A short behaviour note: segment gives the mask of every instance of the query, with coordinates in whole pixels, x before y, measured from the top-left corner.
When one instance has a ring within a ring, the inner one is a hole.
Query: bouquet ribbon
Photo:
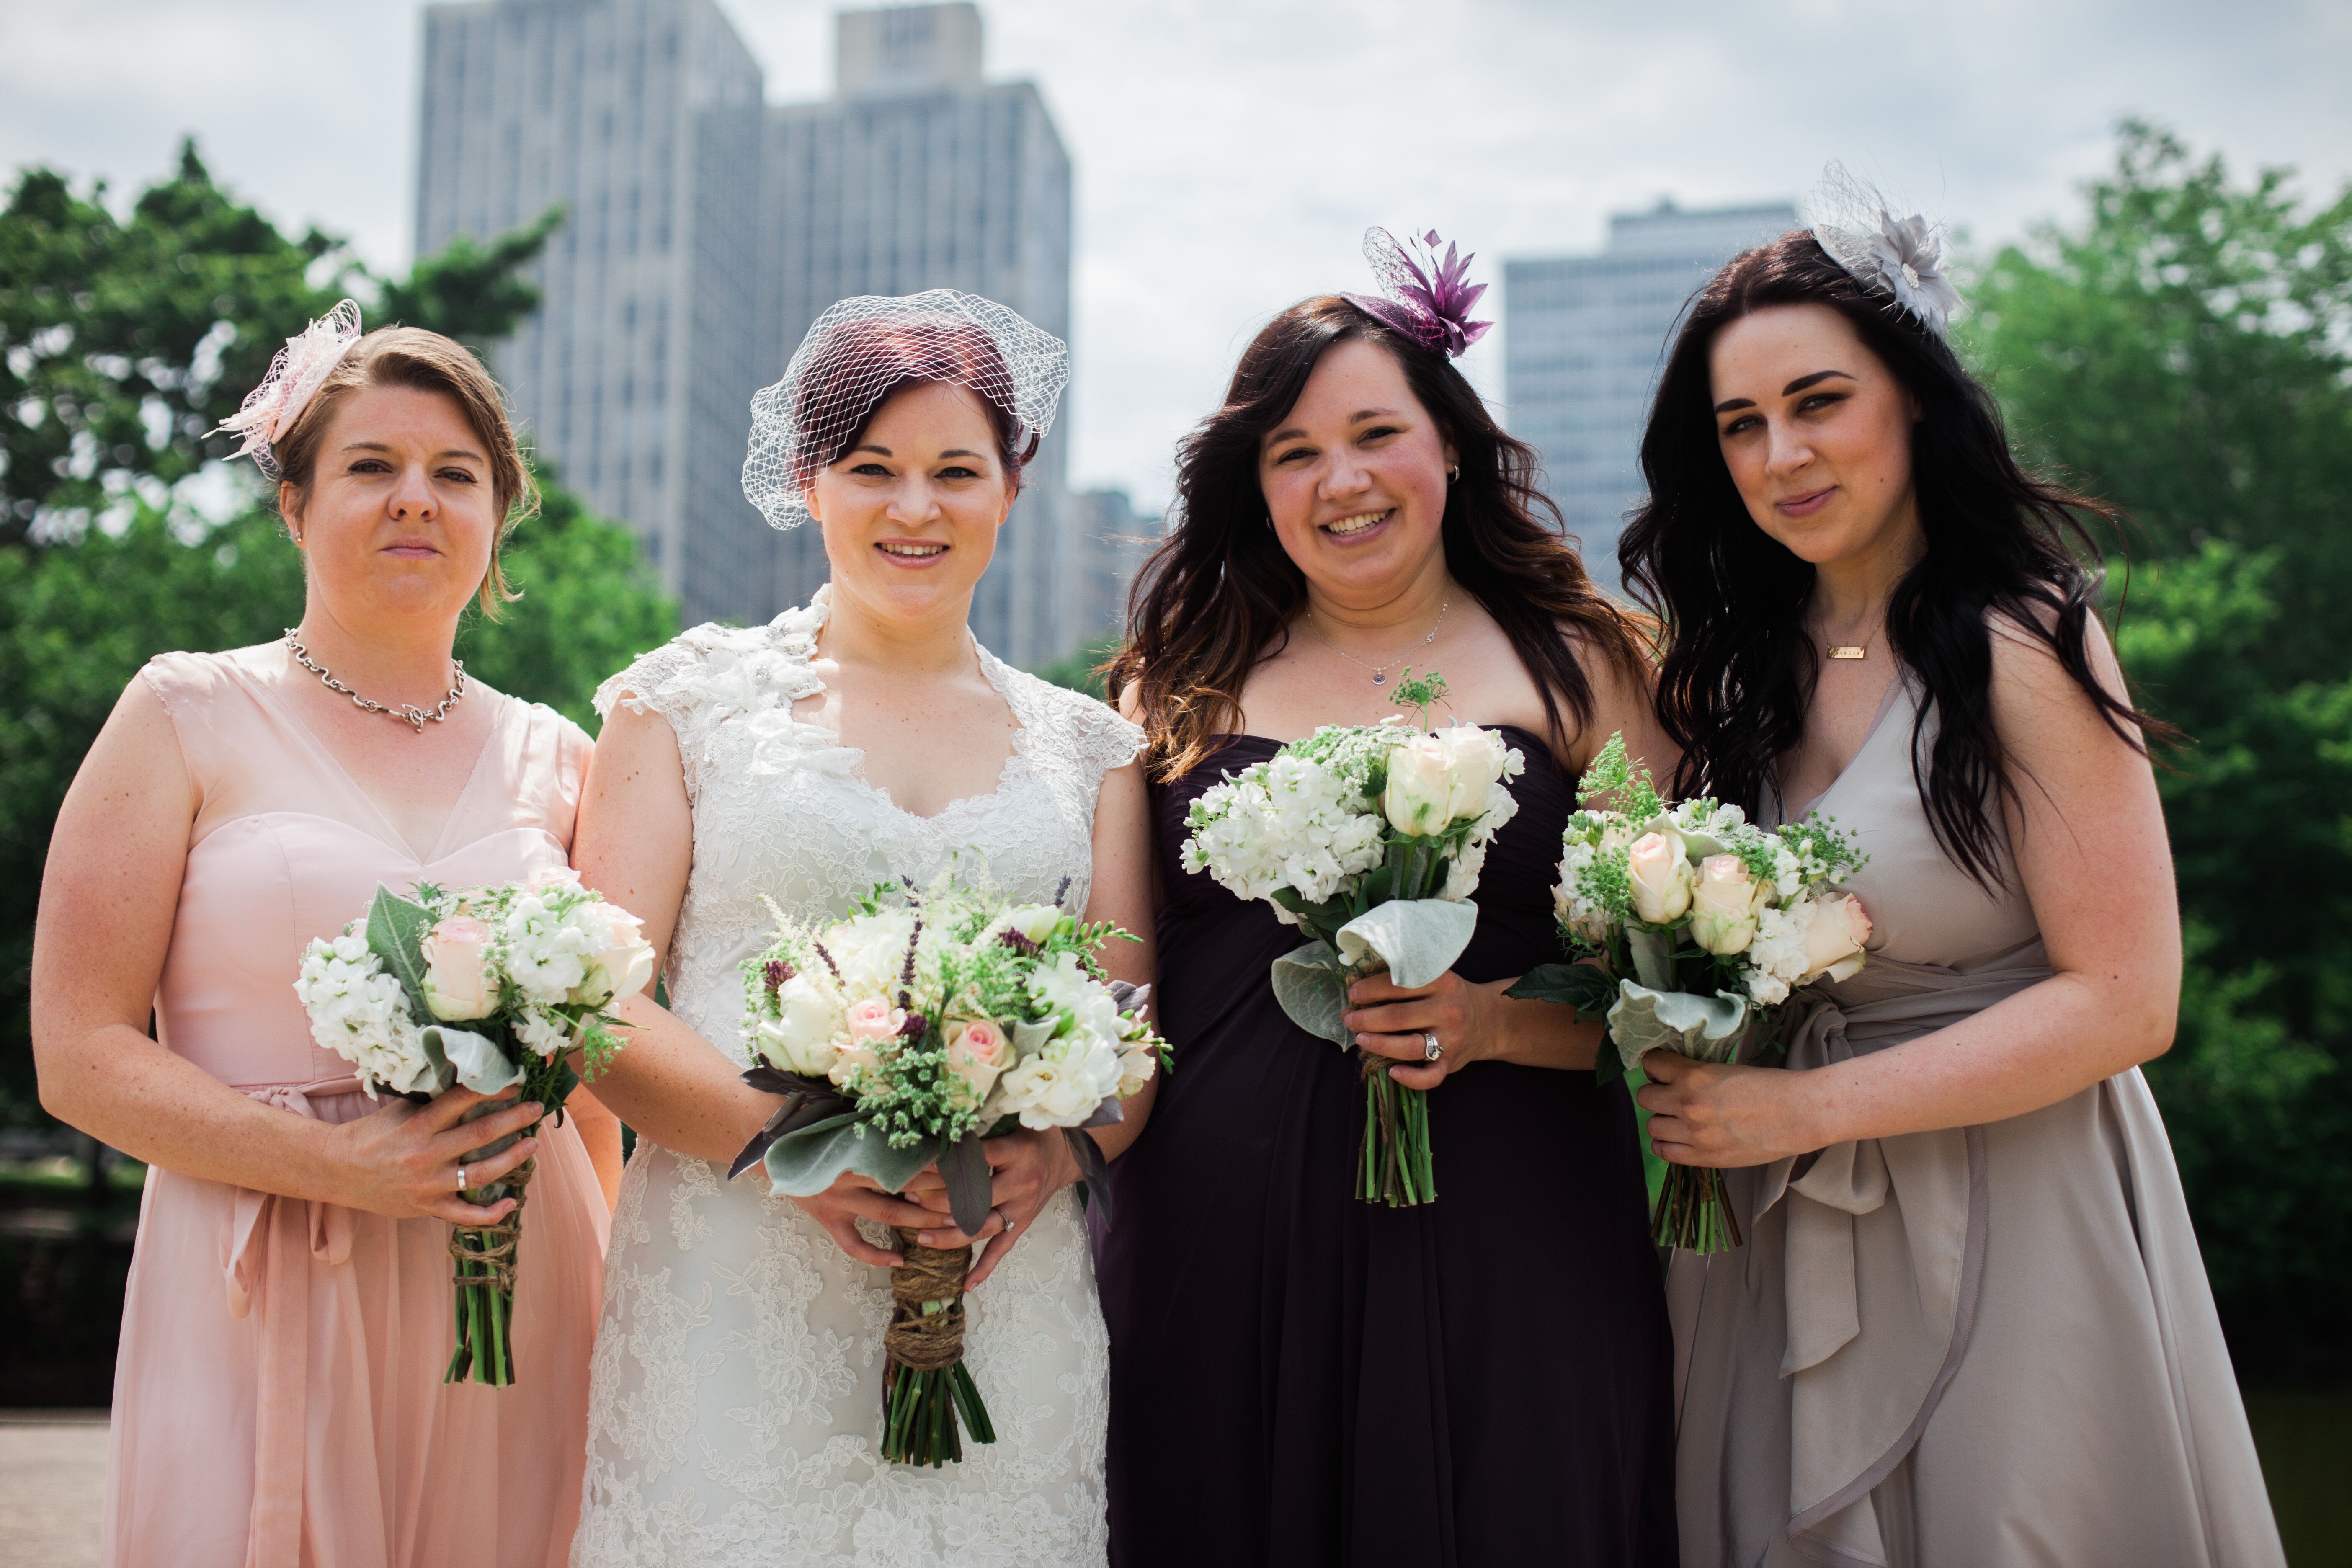
[[[1728,1175],[1745,1218],[1759,1223],[1776,1205],[1785,1209],[1786,1347],[1780,1374],[1790,1381],[1792,1422],[1791,1538],[1860,1553],[1876,1527],[1855,1504],[1913,1448],[1956,1372],[1969,1339],[1981,1281],[1990,1210],[1984,1131],[1971,1126],[1851,1142]],[[1814,1068],[1865,1055],[1965,1019],[2051,974],[2037,941],[1972,973],[1873,957],[1868,968],[1829,995],[1799,994],[1806,1009],[1787,1037],[1789,1068]],[[1861,1334],[1866,1294],[1873,1330]]]
[[[1449,971],[1470,942],[1478,919],[1477,906],[1470,900],[1415,900],[1384,902],[1338,928],[1335,942],[1316,939],[1274,961],[1271,977],[1276,997],[1292,1021],[1305,1031],[1347,1048],[1353,1039],[1340,1020],[1349,982],[1384,967],[1395,984],[1407,989],[1430,984]]]

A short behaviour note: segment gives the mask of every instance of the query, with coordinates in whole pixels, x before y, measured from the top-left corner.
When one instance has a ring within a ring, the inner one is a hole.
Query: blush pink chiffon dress
[[[590,1361],[610,1218],[586,1150],[570,1123],[543,1127],[520,1237],[513,1386],[444,1385],[453,1342],[449,1226],[439,1218],[398,1219],[150,1169],[130,1277],[116,1376],[101,1560],[116,1568],[514,1568],[564,1563],[579,1513]],[[200,800],[155,1013],[162,1043],[249,1097],[290,1113],[342,1124],[374,1110],[342,1059],[315,1044],[291,987],[301,950],[361,912],[379,883],[404,891],[419,880],[462,887],[564,869],[591,742],[553,710],[469,685],[467,700],[495,708],[493,731],[436,843],[415,852],[247,654],[158,656],[142,673],[168,711]]]

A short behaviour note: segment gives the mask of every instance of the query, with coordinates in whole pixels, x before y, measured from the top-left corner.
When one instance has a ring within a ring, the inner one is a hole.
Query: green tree
[[[2189,953],[2176,1047],[2147,1074],[2164,1108],[2209,1265],[2241,1362],[2271,1368],[2344,1361],[2311,1301],[2352,1302],[2352,984],[2332,942],[2352,908],[2352,536],[2342,525],[2352,481],[2352,188],[2320,205],[2296,200],[2291,170],[2265,169],[2245,183],[2152,126],[2125,123],[2113,172],[2090,184],[2084,221],[2044,227],[1993,257],[1975,281],[1965,345],[1990,376],[2018,440],[2032,455],[2131,514],[2109,587],[2120,615],[2119,650],[2145,703],[2192,738],[2158,777],[2176,858]]]
[[[461,241],[396,279],[375,279],[317,230],[292,240],[216,184],[189,145],[174,175],[142,194],[118,221],[97,187],[81,196],[54,170],[26,170],[0,218],[0,1120],[36,1121],[25,1002],[32,926],[51,824],[73,773],[125,684],[152,654],[171,649],[215,650],[274,639],[302,613],[302,567],[259,486],[244,478],[251,504],[217,526],[193,513],[181,486],[229,447],[210,427],[236,406],[284,339],[348,290],[375,298],[371,322],[406,321],[481,346],[505,336],[539,301],[522,269],[540,253],[561,214],[483,246]],[[496,623],[469,613],[457,651],[485,682],[593,725],[589,699],[601,678],[675,632],[676,616],[630,536],[542,475],[543,509],[509,536],[504,558],[520,596]]]

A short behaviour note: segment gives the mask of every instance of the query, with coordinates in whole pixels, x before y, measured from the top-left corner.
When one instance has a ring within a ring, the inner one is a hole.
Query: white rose
[[[599,900],[587,900],[573,908],[571,918],[589,934],[592,946],[587,962],[587,976],[569,999],[576,1005],[602,1007],[616,997],[628,997],[642,992],[652,978],[655,954],[640,933],[641,921],[619,907]]]
[[[1013,930],[1032,943],[1042,943],[1055,931],[1066,916],[1058,906],[1048,904],[1013,906],[1003,911],[991,923],[989,929],[992,933]]]
[[[1122,1100],[1130,1098],[1153,1078],[1158,1068],[1158,1052],[1149,1043],[1136,1043],[1122,1050],[1119,1057],[1121,1074],[1117,1094]]]
[[[1449,821],[1458,822],[1481,816],[1488,809],[1490,789],[1503,778],[1512,752],[1498,732],[1472,726],[1453,726],[1438,731],[1434,738],[1446,753],[1454,779],[1447,808]]]
[[[1086,1121],[1100,1102],[1101,1094],[1091,1092],[1077,1072],[1049,1052],[1027,1058],[1002,1076],[1005,1107],[1019,1115],[1024,1127],[1038,1130],[1059,1126],[1076,1126]]]
[[[838,1038],[842,1033],[840,1010],[832,997],[804,976],[795,975],[781,983],[773,995],[778,1017],[761,1017],[754,1030],[761,1057],[783,1069],[817,1077],[829,1076],[839,1058]]]
[[[1391,750],[1388,760],[1388,778],[1381,808],[1389,822],[1399,833],[1427,837],[1441,834],[1453,819],[1450,812],[1453,786],[1451,761],[1444,743],[1433,736],[1419,735]]]
[[[1727,957],[1746,951],[1756,934],[1756,914],[1765,895],[1742,860],[1734,854],[1710,856],[1700,864],[1692,897],[1692,936],[1699,946],[1712,954]]]
[[[1801,984],[1822,979],[1833,984],[1849,978],[1864,967],[1866,944],[1872,933],[1872,923],[1857,898],[1843,894],[1816,900],[1811,919],[1805,931],[1803,945],[1805,969]]]
[[[1646,924],[1664,925],[1678,920],[1690,907],[1695,876],[1678,836],[1653,831],[1635,840],[1628,853],[1628,868],[1632,882],[1632,900],[1636,916]]]

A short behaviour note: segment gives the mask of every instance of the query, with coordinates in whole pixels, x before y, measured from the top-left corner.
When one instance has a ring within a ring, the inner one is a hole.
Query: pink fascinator
[[[264,381],[245,398],[237,413],[219,424],[218,431],[242,436],[242,444],[231,457],[252,457],[263,474],[273,480],[283,477],[273,447],[290,427],[362,331],[360,306],[347,297],[326,315],[311,322],[301,333],[289,338],[273,359]]]
[[[1375,226],[1366,231],[1363,248],[1385,297],[1378,299],[1349,293],[1341,296],[1371,316],[1431,350],[1456,358],[1492,329],[1492,321],[1469,321],[1468,314],[1487,286],[1466,284],[1467,267],[1475,255],[1458,255],[1456,247],[1448,242],[1442,260],[1435,250],[1442,238],[1434,229],[1411,239],[1422,255],[1419,261],[1386,229]]]

